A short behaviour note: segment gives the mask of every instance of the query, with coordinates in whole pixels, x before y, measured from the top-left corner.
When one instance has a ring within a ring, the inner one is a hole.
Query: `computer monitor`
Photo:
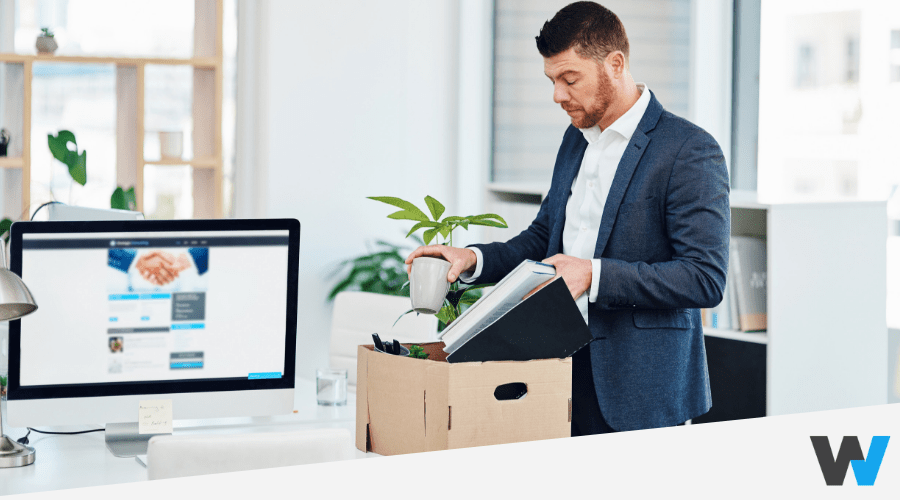
[[[115,209],[102,209],[69,205],[62,203],[52,203],[47,206],[48,214],[48,220],[55,221],[90,221],[113,220],[144,220],[143,212]]]
[[[11,270],[23,277],[40,308],[31,315],[10,323],[8,419],[11,426],[106,424],[109,445],[112,430],[126,435],[123,442],[147,441],[136,434],[140,400],[171,400],[174,420],[285,414],[293,410],[298,289],[299,221],[274,220],[95,221],[91,222],[17,222],[11,227]],[[121,454],[141,454],[133,450]]]

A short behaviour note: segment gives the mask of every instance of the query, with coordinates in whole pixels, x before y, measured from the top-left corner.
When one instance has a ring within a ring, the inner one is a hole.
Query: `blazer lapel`
[[[562,252],[562,234],[565,223],[566,206],[571,195],[571,191],[574,180],[579,170],[588,144],[580,132],[577,137],[578,142],[572,147],[565,160],[564,167],[561,171],[555,191],[552,195],[553,206],[553,224],[548,247],[548,257]]]
[[[608,241],[620,206],[625,193],[637,166],[651,139],[645,134],[654,128],[663,110],[662,106],[651,92],[651,100],[639,124],[632,136],[618,165],[605,203],[594,254],[594,258],[600,258]]]

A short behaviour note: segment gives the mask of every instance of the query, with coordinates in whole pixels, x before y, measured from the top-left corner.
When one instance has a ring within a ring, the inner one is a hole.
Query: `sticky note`
[[[139,415],[138,420],[139,430],[139,434],[169,434],[173,433],[172,402],[171,398],[166,400],[145,400],[139,401]]]

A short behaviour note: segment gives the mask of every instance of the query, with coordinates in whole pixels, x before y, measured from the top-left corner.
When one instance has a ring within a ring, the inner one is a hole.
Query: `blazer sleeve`
[[[487,244],[481,244],[469,245],[480,249],[484,258],[482,264],[482,274],[471,284],[493,283],[498,282],[522,262],[527,259],[538,261],[543,260],[547,254],[550,230],[550,194],[542,202],[536,218],[526,230],[504,243],[498,242]]]
[[[610,258],[602,258],[598,300],[590,306],[601,309],[638,308],[660,309],[673,308],[707,308],[717,306],[722,299],[727,273],[730,232],[729,180],[724,157],[716,141],[702,129],[696,129],[683,145],[677,156],[669,177],[665,201],[665,215],[666,237],[672,251],[671,260],[655,263],[631,262]]]

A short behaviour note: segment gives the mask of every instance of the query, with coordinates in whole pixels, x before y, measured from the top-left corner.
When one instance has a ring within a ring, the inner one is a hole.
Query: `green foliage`
[[[0,223],[0,237],[3,237],[5,242],[8,242],[9,238],[9,231],[13,221],[8,218],[4,218]]]
[[[134,185],[127,190],[125,190],[121,187],[117,187],[111,197],[110,201],[112,209],[131,210],[131,211],[136,210],[136,195]]]
[[[430,244],[439,234],[442,238],[444,245],[453,245],[452,234],[455,229],[460,228],[467,230],[470,225],[476,225],[501,228],[508,228],[507,224],[501,216],[493,213],[470,216],[449,216],[441,218],[445,211],[444,205],[431,196],[426,196],[425,201],[427,208],[431,215],[431,219],[421,210],[412,203],[395,197],[370,197],[368,198],[400,208],[402,209],[387,216],[392,219],[415,221],[407,236],[411,236],[420,229],[424,229],[422,238],[425,245]],[[480,288],[492,285],[482,285],[464,288],[460,288],[459,283],[453,283],[442,307],[436,315],[439,321],[439,331],[441,331],[477,300],[482,294]]]
[[[0,376],[0,386],[1,386],[5,387],[7,384],[7,377],[3,376]],[[420,349],[421,351],[421,348]],[[427,355],[426,356],[427,358]]]
[[[422,347],[418,345],[413,345],[409,348],[410,354],[407,356],[410,357],[420,359],[427,359],[429,355],[423,351]]]
[[[408,279],[406,271],[405,259],[412,249],[403,247],[380,240],[376,242],[374,251],[368,254],[345,260],[339,263],[336,270],[330,275],[332,277],[342,274],[346,274],[329,293],[328,300],[333,300],[339,292],[353,290],[399,296],[409,296],[409,291],[406,285]],[[415,238],[416,244],[422,244],[421,239]]]
[[[67,165],[72,179],[83,186],[86,184],[86,151],[82,151],[79,155],[75,137],[73,133],[67,130],[61,130],[55,138],[52,134],[48,134],[48,146],[54,158]],[[72,143],[73,149],[69,150],[68,143]]]
[[[409,231],[408,236],[421,229],[425,229],[422,237],[426,245],[431,243],[439,233],[443,237],[444,243],[452,246],[452,231],[461,226],[466,231],[470,225],[477,225],[501,228],[508,228],[507,224],[503,218],[496,214],[484,214],[473,216],[449,216],[441,219],[446,207],[437,200],[430,196],[425,196],[425,203],[432,217],[430,220],[424,212],[410,202],[394,197],[368,197],[370,199],[401,208],[401,210],[388,215],[389,218],[399,220],[408,220],[416,222]]]
[[[39,36],[50,37],[54,37],[54,33],[49,29],[51,28],[41,28],[41,35]]]

